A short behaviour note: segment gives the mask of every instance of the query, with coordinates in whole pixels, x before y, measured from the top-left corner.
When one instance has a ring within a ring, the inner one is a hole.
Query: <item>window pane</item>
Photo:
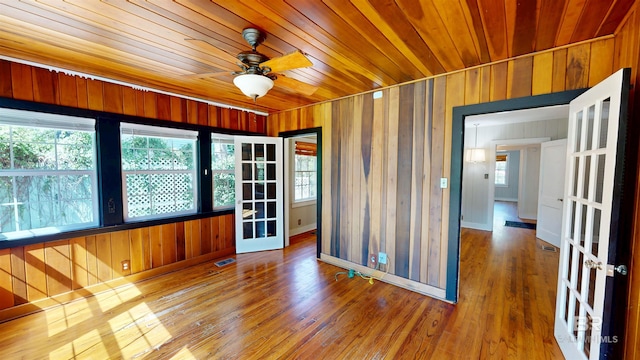
[[[34,235],[33,230],[43,233],[55,232],[97,225],[97,192],[95,146],[95,133],[92,119],[77,118],[78,123],[83,121],[90,125],[84,130],[73,129],[74,118],[69,117],[69,127],[62,123],[49,122],[48,117],[53,115],[25,111],[11,110],[30,125],[16,125],[8,118],[3,117],[5,109],[0,112],[0,238],[22,238]],[[38,117],[37,121],[30,119]]]
[[[129,134],[136,131],[135,125],[130,129],[127,124],[122,124],[121,144],[122,148],[122,165],[124,180],[123,195],[127,208],[125,219],[157,218],[173,214],[196,213],[196,166],[195,157],[196,139],[169,135],[166,128],[158,127],[152,127],[145,133]],[[150,131],[154,135],[147,135]]]
[[[502,153],[496,155],[494,183],[497,185],[507,185],[508,169],[508,155]]]
[[[213,179],[214,195],[214,207],[221,207],[230,206],[234,205],[235,199],[235,174],[231,173],[214,173]]]
[[[212,136],[212,164],[211,164],[213,180],[213,198],[214,208],[232,207],[235,202],[235,147],[233,138],[214,134]],[[243,178],[247,180],[252,178],[252,168],[250,164],[243,164]]]
[[[316,196],[316,157],[314,156],[302,155],[296,154],[294,159],[295,159],[294,192],[294,201],[301,201],[314,200]]]

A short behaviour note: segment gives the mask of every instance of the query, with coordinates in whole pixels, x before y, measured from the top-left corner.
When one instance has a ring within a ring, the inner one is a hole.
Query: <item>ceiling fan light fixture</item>
[[[242,74],[235,77],[233,81],[236,86],[241,90],[243,94],[254,99],[255,100],[263,96],[272,88],[274,84],[273,80],[268,77],[262,75],[252,74]]]

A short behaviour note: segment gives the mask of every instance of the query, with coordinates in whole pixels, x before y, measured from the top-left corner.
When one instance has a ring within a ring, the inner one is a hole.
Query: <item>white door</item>
[[[283,154],[283,145],[282,138],[268,137],[236,136],[235,140],[236,158],[236,207],[235,211],[236,233],[236,253],[242,253],[283,248],[283,170],[282,166]]]
[[[536,233],[536,237],[541,239],[557,247],[560,247],[560,236],[562,224],[562,211],[566,157],[566,150],[567,139],[546,142],[541,144],[540,167],[537,221]]]
[[[625,148],[625,136],[617,134],[621,124],[626,127],[626,116],[620,116],[621,111],[626,113],[627,95],[629,72],[624,68],[583,94],[570,103],[570,112],[565,175],[562,232],[554,333],[556,339],[566,359],[597,359],[610,356],[607,352],[617,343],[623,340],[623,334],[611,332],[611,327],[615,326],[612,314],[616,310],[611,301],[613,276],[620,276],[609,262],[611,245],[615,248],[618,237],[616,225],[610,226],[619,213],[622,189],[618,176],[623,173],[624,161],[617,161],[617,153]],[[620,236],[620,243],[626,241]]]

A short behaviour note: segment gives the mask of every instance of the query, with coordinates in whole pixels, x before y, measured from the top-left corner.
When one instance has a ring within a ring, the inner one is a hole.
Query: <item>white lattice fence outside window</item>
[[[126,220],[135,218],[137,220],[180,214],[195,213],[197,196],[196,177],[196,159],[195,152],[198,132],[131,124],[122,124],[121,131],[123,178],[124,215]]]

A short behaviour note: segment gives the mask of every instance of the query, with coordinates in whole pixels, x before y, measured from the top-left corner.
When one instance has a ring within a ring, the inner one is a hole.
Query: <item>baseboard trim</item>
[[[516,202],[519,200],[516,198],[502,198],[496,197],[495,196],[494,201],[512,202]]]
[[[46,298],[0,310],[0,323],[41,311],[66,304],[75,300],[91,297],[103,292],[130,285],[140,281],[167,274],[188,267],[230,255],[235,254],[235,247],[218,251],[181,261],[157,268],[151,269],[124,277],[115,279],[109,281]]]
[[[373,276],[374,279],[412,291],[438,299],[450,303],[452,302],[445,300],[446,294],[446,290],[394,275],[386,273],[382,271],[372,269],[368,267],[351,262],[325,254],[321,254],[321,261],[346,269],[353,269],[367,275]]]
[[[314,230],[316,230],[317,226],[315,223],[307,225],[290,229],[289,234],[290,237],[305,233]]]
[[[493,226],[489,227],[488,224],[482,223],[478,223],[468,222],[462,221],[460,225],[463,228],[469,228],[477,230],[489,231],[493,231]]]

